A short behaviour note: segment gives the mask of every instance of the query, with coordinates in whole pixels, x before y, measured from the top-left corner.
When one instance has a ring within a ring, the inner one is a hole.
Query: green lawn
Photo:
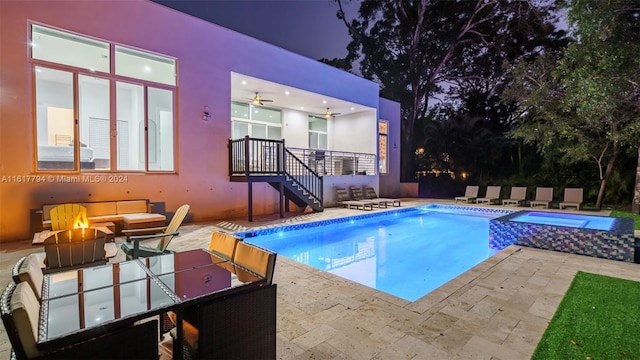
[[[612,217],[616,217],[633,218],[634,222],[635,230],[640,230],[640,215],[629,212],[618,210],[612,210],[610,216]]]
[[[578,272],[547,328],[532,357],[536,360],[559,359],[637,359],[640,354],[640,282],[626,280],[588,273]]]

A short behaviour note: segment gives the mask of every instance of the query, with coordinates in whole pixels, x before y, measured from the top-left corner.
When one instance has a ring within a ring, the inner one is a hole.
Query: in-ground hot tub
[[[611,229],[616,218],[601,216],[580,215],[556,213],[544,212],[533,212],[525,211],[510,219],[510,221],[560,226],[583,228],[598,230],[611,230]]]
[[[544,212],[521,211],[490,220],[490,248],[501,249],[512,244],[552,250],[623,261],[634,262],[635,245],[633,220],[628,218],[618,218],[598,216]]]

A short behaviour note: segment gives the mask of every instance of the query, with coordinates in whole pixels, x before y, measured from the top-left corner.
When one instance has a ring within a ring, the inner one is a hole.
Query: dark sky
[[[153,1],[217,24],[313,59],[343,57],[347,54],[346,47],[350,39],[344,23],[336,17],[338,6],[331,0],[153,0]],[[361,0],[355,0],[348,3],[346,10],[349,19],[355,17]]]

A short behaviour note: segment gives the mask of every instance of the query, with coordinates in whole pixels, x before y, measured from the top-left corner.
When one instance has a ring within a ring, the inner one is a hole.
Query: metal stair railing
[[[305,164],[305,162],[298,158],[285,147],[283,156],[285,168],[285,176],[289,179],[305,193],[321,205],[323,204],[323,178]]]

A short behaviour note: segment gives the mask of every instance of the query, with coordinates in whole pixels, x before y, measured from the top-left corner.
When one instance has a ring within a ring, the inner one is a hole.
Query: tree
[[[552,157],[563,163],[570,164],[591,161],[596,164],[600,183],[596,206],[601,209],[607,184],[620,154],[627,149],[640,147],[640,90],[638,82],[640,78],[640,8],[635,0],[573,0],[564,4],[570,7],[568,15],[575,41],[562,53],[541,55],[532,65],[522,61],[513,67],[513,83],[504,98],[519,101],[523,115],[520,124],[512,134],[528,143],[535,143],[539,151],[548,158]],[[635,211],[640,203],[640,176],[637,175],[634,199]]]
[[[359,18],[348,21],[341,10],[337,15],[345,21],[353,40],[348,46],[349,54],[345,60],[352,62],[361,56],[360,67],[364,76],[380,83],[382,96],[399,101],[402,106],[402,180],[413,180],[416,143],[414,137],[429,111],[429,101],[433,96],[456,87],[456,81],[476,79],[500,80],[500,76],[486,78],[495,74],[503,58],[512,61],[524,56],[531,56],[539,51],[541,45],[557,34],[551,23],[553,2],[510,0],[460,0],[456,1],[438,0],[397,0],[393,1],[363,1],[359,10]],[[342,10],[341,0],[335,0]]]

